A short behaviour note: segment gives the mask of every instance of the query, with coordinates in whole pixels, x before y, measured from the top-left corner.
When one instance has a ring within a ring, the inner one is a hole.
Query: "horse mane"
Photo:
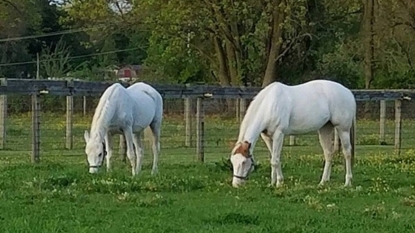
[[[254,97],[249,106],[243,119],[241,123],[240,130],[237,143],[238,142],[242,142],[244,136],[246,132],[248,125],[252,124],[255,119],[257,113],[258,115],[258,108],[261,106],[261,102],[265,99],[268,94],[270,88],[280,83],[274,82],[272,83],[265,87]]]
[[[115,107],[116,107],[114,101],[111,101],[115,93],[120,87],[125,88],[120,85],[121,84],[115,83],[117,84],[114,84],[108,88],[106,90],[101,97],[97,106],[94,113],[92,122],[91,127],[91,133],[95,132],[99,138],[103,138],[104,136],[102,130],[98,130],[98,126],[103,124],[105,121],[109,121],[113,114]]]

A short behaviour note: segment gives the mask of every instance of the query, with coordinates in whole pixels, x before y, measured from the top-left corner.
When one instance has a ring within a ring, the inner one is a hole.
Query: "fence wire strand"
[[[200,157],[197,153],[198,140],[202,140],[204,161],[213,162],[228,158],[232,148],[238,137],[239,127],[251,99],[221,99],[203,98],[200,106],[203,110],[203,138],[198,134],[197,105],[197,99],[164,99],[164,107],[163,122],[161,132],[161,146],[160,163],[188,163],[199,161]],[[39,99],[39,118],[40,155],[41,159],[53,160],[57,156],[66,156],[70,162],[85,163],[85,149],[84,130],[89,131],[92,117],[100,97],[87,97],[77,96],[73,98],[73,107],[71,133],[67,132],[67,97],[41,95]],[[411,101],[402,101],[400,125],[397,129],[397,109],[396,101],[385,101],[383,108],[381,101],[357,101],[357,122],[356,153],[396,153],[396,139],[400,137],[399,145],[401,154],[411,150],[415,141],[413,134],[415,130],[414,111],[415,103]],[[7,114],[4,123],[6,135],[1,155],[2,160],[12,161],[32,154],[33,145],[32,134],[32,110],[31,95],[7,95]],[[322,154],[317,132],[312,132],[294,137],[285,136],[283,152],[289,156],[306,156],[312,154]],[[114,138],[113,159],[118,161],[119,166],[124,166],[125,153],[120,142],[120,138],[117,134]],[[143,134],[144,144],[144,163],[152,163],[151,135],[149,130]],[[269,159],[269,152],[264,143],[259,139],[254,154],[259,159],[265,161]],[[68,149],[68,137],[72,137],[71,145]],[[402,131],[397,135],[398,129]]]

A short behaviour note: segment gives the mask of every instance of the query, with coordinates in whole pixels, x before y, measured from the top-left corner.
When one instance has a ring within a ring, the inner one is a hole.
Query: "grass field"
[[[145,152],[145,164],[143,172],[137,177],[131,178],[129,164],[124,164],[118,154],[114,156],[114,170],[109,173],[103,171],[94,175],[88,174],[84,152],[83,130],[88,129],[90,117],[75,116],[74,137],[75,147],[72,151],[64,149],[65,119],[63,115],[43,113],[41,123],[41,164],[30,164],[30,115],[11,116],[8,120],[8,138],[5,150],[0,151],[0,232],[303,232],[415,232],[415,191],[414,187],[415,167],[415,150],[410,149],[414,141],[415,123],[407,121],[403,123],[403,152],[398,156],[393,151],[393,121],[387,121],[387,146],[378,146],[378,124],[373,121],[358,121],[357,154],[352,188],[343,188],[344,179],[343,156],[336,155],[330,183],[324,187],[318,187],[323,165],[323,161],[316,133],[298,137],[298,146],[283,147],[283,172],[286,184],[282,188],[269,187],[270,169],[264,144],[260,141],[254,153],[261,166],[252,175],[246,186],[236,189],[230,187],[231,172],[223,161],[230,153],[228,142],[236,139],[238,124],[231,120],[213,116],[206,117],[206,161],[203,165],[196,161],[194,148],[185,148],[184,143],[184,123],[180,117],[167,117],[163,128],[161,160],[159,166],[159,175],[150,176],[151,156],[147,144]]]

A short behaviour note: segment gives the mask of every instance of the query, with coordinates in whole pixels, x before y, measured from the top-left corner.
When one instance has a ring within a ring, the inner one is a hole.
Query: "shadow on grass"
[[[224,214],[209,220],[204,220],[207,222],[215,223],[220,224],[232,224],[251,225],[259,225],[259,217],[255,215],[250,215],[238,213],[230,212],[231,213]]]

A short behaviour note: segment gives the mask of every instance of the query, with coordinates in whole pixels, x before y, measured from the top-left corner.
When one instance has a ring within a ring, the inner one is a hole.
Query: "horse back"
[[[336,125],[349,125],[355,114],[356,103],[353,94],[346,88],[340,84],[326,80],[315,80],[300,85],[290,86],[282,84],[274,85],[267,90],[268,93],[261,104],[262,106],[258,113],[268,117],[268,125],[272,128],[278,128],[285,133],[301,133],[313,131],[319,129],[329,121]]]
[[[294,112],[297,116],[304,115],[302,120],[322,119],[329,121],[335,125],[350,125],[356,112],[356,104],[354,96],[352,92],[341,84],[327,80],[314,80],[301,85],[295,86],[292,87],[290,92],[293,97],[291,102]]]
[[[136,83],[127,88],[127,90],[132,99],[132,102],[135,103],[133,113],[136,117],[138,125],[147,125],[155,121],[161,122],[162,118],[163,108],[163,104],[161,95],[152,87],[145,83],[139,82],[141,83]]]

